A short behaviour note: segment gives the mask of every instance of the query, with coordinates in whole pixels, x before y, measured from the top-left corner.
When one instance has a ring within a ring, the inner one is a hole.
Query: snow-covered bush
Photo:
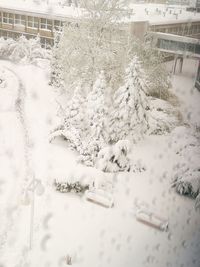
[[[63,182],[57,182],[55,179],[54,184],[56,191],[58,191],[62,193],[68,193],[73,192],[79,194],[83,193],[87,190],[89,189],[89,185],[83,185],[78,181],[73,183]]]
[[[150,109],[148,119],[149,117],[149,128],[148,133],[150,134],[154,134],[158,135],[159,134],[163,134],[167,133],[171,131],[180,123],[179,114],[176,108],[166,101],[161,99],[150,97],[148,97]]]
[[[176,174],[176,176],[174,180],[173,185],[175,188],[177,193],[181,194],[182,195],[186,195],[195,199],[196,199],[196,207],[200,207],[200,168],[196,169],[187,168],[186,170],[180,170],[178,174]]]
[[[115,142],[119,140],[125,139],[129,139],[132,141],[138,141],[149,128],[148,117],[149,103],[146,94],[146,87],[147,89],[146,78],[143,69],[139,60],[137,56],[135,56],[126,71],[125,84],[116,91],[113,100],[114,104],[114,108],[111,116],[110,123],[110,139]]]
[[[48,50],[44,49],[41,47],[40,38],[38,37],[32,39],[28,39],[23,36],[20,36],[17,40],[9,39],[5,40],[4,38],[0,38],[0,57],[5,58],[7,58],[13,61],[18,62],[32,63],[37,59],[47,59],[49,60],[51,56],[51,52]]]
[[[199,199],[200,201],[200,167],[199,163],[200,153],[200,140],[198,134],[192,131],[192,129],[184,127],[179,127],[172,132],[171,144],[177,156],[177,164],[174,169],[174,175],[172,184],[175,188],[177,193],[182,195],[186,195],[196,199],[196,206],[200,205]]]
[[[100,150],[96,163],[96,167],[101,170],[105,172],[118,172],[122,171],[131,172],[140,172],[146,170],[146,168],[139,162],[133,162],[131,158],[131,145],[130,141],[126,140],[121,140],[116,143],[116,144],[108,146]]]
[[[183,195],[187,195],[196,198],[199,193],[200,187],[200,169],[188,169],[184,170],[181,170],[179,174],[177,174],[175,179],[174,182],[175,187],[177,192]]]
[[[106,147],[101,150],[100,151],[98,155],[97,165],[96,166],[100,169],[105,172],[113,172],[126,171],[130,171],[131,166],[130,163],[129,155],[130,149],[130,142],[127,140],[119,140],[115,145]]]

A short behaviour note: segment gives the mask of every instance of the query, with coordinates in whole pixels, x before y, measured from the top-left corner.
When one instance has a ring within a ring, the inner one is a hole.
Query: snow
[[[149,23],[153,25],[158,24],[164,24],[179,23],[184,22],[199,21],[200,17],[200,13],[191,12],[186,10],[186,6],[178,5],[174,5],[146,3],[142,3],[138,4],[130,4],[130,8],[133,10],[129,18],[124,18],[124,22],[137,21],[149,21]],[[62,18],[60,19],[69,18],[79,18],[83,16],[83,11],[80,7],[70,6],[65,5],[64,1],[54,0],[38,1],[30,0],[1,0],[0,4],[0,8],[4,8],[13,9],[20,11],[27,12],[44,15],[49,15]],[[179,16],[176,19],[176,14]],[[163,13],[167,13],[164,16]],[[168,11],[165,9],[168,8]]]
[[[152,4],[145,3],[141,4],[134,4],[130,6],[133,10],[134,15],[132,15],[131,20],[134,21],[149,21],[150,25],[155,25],[180,23],[196,21],[199,21],[200,17],[200,14],[198,13],[191,12],[186,10],[186,7],[182,6],[173,6],[161,4]],[[176,14],[178,15],[176,19]]]
[[[5,0],[1,0],[0,4],[0,8],[4,8],[17,10],[18,11],[34,13],[40,15],[49,15],[57,17],[66,18],[76,18],[80,16],[81,14],[81,9],[73,6],[68,6],[58,3],[62,2],[57,0],[44,1],[24,0],[8,0],[10,1]]]
[[[9,267],[36,266],[47,267],[66,266],[65,259],[67,255],[71,256],[73,265],[79,267],[98,267],[102,266],[117,267],[150,266],[154,267],[169,266],[174,267],[181,266],[200,267],[199,255],[200,249],[200,230],[199,225],[200,213],[194,209],[194,201],[177,194],[171,186],[171,181],[178,158],[175,147],[171,146],[172,138],[181,138],[176,133],[185,132],[188,127],[192,127],[197,124],[200,112],[200,93],[193,88],[197,62],[192,60],[185,60],[183,73],[173,76],[173,87],[175,92],[180,100],[180,107],[185,125],[168,135],[146,137],[143,141],[134,145],[132,158],[148,167],[142,172],[114,174],[104,174],[94,168],[88,168],[76,163],[77,154],[69,151],[63,140],[58,140],[53,144],[48,143],[48,136],[54,121],[57,106],[54,100],[55,96],[52,87],[48,86],[48,70],[31,65],[22,65],[0,60],[0,64],[7,87],[0,88],[0,105],[6,103],[4,109],[0,109],[0,130],[1,134],[0,147],[0,164],[1,168],[0,179],[0,256],[0,265]],[[45,185],[45,193],[41,196],[35,196],[34,242],[33,249],[29,252],[29,228],[30,206],[21,206],[21,188],[24,184],[25,179],[23,128],[13,105],[17,97],[16,93],[22,84],[26,92],[24,106],[29,139],[28,153],[32,174]],[[73,177],[74,181],[80,178],[100,180],[103,176],[113,181],[114,208],[107,209],[86,201],[83,197],[71,194],[61,194],[55,191],[52,185],[55,179],[67,181]],[[169,231],[165,233],[154,229],[140,223],[135,219],[136,205],[139,202],[143,203],[162,217],[169,219]],[[13,89],[13,94],[9,93]]]

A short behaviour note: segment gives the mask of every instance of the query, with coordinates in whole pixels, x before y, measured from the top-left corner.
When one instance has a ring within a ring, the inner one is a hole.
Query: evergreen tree
[[[91,134],[90,135],[90,139],[93,141],[97,141],[101,147],[106,143],[108,138],[107,129],[107,113],[108,113],[105,99],[106,83],[104,72],[102,71],[99,76],[95,83],[94,83],[92,91],[89,94],[87,98],[87,105],[88,119],[88,123],[90,127]]]
[[[56,86],[54,87],[59,88],[63,89],[64,87],[64,83],[62,65],[61,58],[62,58],[59,47],[59,42],[62,35],[61,31],[57,31],[56,33],[55,31],[54,46],[52,52],[51,64],[51,68],[50,85]]]
[[[110,124],[110,139],[115,142],[123,139],[130,138],[135,140],[140,139],[143,134],[147,131],[148,127],[148,118],[147,111],[149,108],[146,93],[147,84],[143,69],[139,60],[137,56],[134,57],[126,71],[125,81],[125,85],[119,88],[116,92],[114,96],[114,108]]]
[[[102,71],[99,76],[95,83],[94,83],[92,91],[88,94],[87,101],[87,123],[88,127],[87,138],[83,140],[81,148],[79,152],[80,156],[79,161],[84,163],[89,166],[93,166],[100,150],[104,147],[107,142],[108,138],[107,127],[107,107],[105,99],[106,83],[104,72]]]
[[[75,88],[73,97],[72,98],[69,102],[66,111],[65,109],[66,118],[65,116],[64,127],[64,132],[67,139],[70,138],[70,140],[72,144],[72,146],[78,150],[80,150],[82,139],[86,138],[86,129],[87,127],[85,119],[85,99],[82,93],[82,89],[80,85]]]

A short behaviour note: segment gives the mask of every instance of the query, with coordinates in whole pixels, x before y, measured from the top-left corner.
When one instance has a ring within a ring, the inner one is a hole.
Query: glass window
[[[8,23],[8,13],[3,13],[3,23]]]
[[[41,21],[41,29],[52,30],[52,21],[51,20],[42,18]]]
[[[63,27],[63,22],[61,21],[55,20],[54,23],[54,29],[58,31],[61,31],[62,25]]]
[[[9,13],[7,13],[3,12],[3,23],[12,24],[13,24],[13,14]]]
[[[28,27],[33,28],[38,28],[38,18],[34,17],[30,17],[29,15],[28,20]]]
[[[18,25],[22,25],[25,26],[26,24],[26,19],[24,15],[15,14],[15,16],[14,23]]]

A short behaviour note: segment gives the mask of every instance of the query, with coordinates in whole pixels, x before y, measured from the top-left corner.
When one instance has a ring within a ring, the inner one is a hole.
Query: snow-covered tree
[[[38,37],[30,39],[26,39],[24,36],[20,36],[17,40],[10,39],[4,40],[2,37],[0,40],[0,56],[4,58],[8,58],[13,61],[18,62],[32,63],[36,61],[34,60],[41,59],[50,59],[51,53],[49,50],[44,49],[41,47],[40,38]]]
[[[54,130],[52,132],[50,137],[50,141],[52,141],[55,137],[59,136],[63,136],[66,140],[70,142],[70,146],[78,151],[82,150],[82,139],[83,141],[86,135],[87,137],[87,127],[85,119],[85,99],[82,90],[81,85],[80,85],[75,88],[74,93],[71,99],[67,104],[67,108],[66,109],[62,109],[63,123],[63,124],[58,127]]]
[[[68,101],[67,107],[65,111],[65,126],[66,128],[75,127],[77,130],[79,127],[80,131],[85,131],[85,129],[86,125],[84,124],[85,112],[85,98],[83,94],[81,85],[80,84],[75,88],[73,96],[69,102]]]
[[[58,45],[58,49],[54,50],[58,63],[62,70],[62,76],[66,85],[65,89],[74,88],[75,84],[80,81],[86,85],[88,89],[91,89],[95,81],[98,74],[101,70],[105,71],[107,81],[111,87],[118,85],[122,78],[123,73],[129,53],[128,44],[128,31],[123,29],[123,23],[119,20],[129,14],[125,0],[107,0],[103,1],[99,0],[91,1],[84,0],[79,2],[82,8],[80,11],[80,17],[78,22],[70,23],[66,23],[63,28],[63,33]],[[54,68],[54,77],[59,76],[56,72],[60,72],[60,68]]]
[[[117,141],[123,139],[129,138],[132,140],[136,140],[140,138],[147,131],[148,127],[148,113],[149,107],[146,94],[146,89],[147,85],[146,80],[143,69],[139,60],[137,56],[134,57],[126,71],[125,84],[117,90],[114,96],[114,110],[111,118],[110,125],[110,137],[111,141]]]
[[[53,87],[60,88],[62,92],[63,88],[64,90],[64,82],[62,66],[61,61],[62,57],[60,52],[61,52],[58,45],[61,37],[62,35],[62,31],[60,28],[60,31],[55,31],[54,36],[54,46],[52,50],[51,66],[50,85],[55,86]]]
[[[97,156],[100,149],[106,145],[108,140],[107,125],[107,118],[108,114],[106,101],[105,99],[106,83],[105,76],[102,70],[100,74],[94,85],[92,91],[88,94],[87,101],[87,105],[86,122],[85,122],[88,126],[87,137],[82,144],[82,148],[80,152],[81,158],[80,156],[79,161],[86,163],[88,165],[94,165]]]
[[[147,94],[154,97],[159,98],[166,100],[168,99],[170,94],[169,90],[171,86],[170,80],[169,77],[169,72],[168,72],[164,63],[164,55],[158,51],[152,48],[151,44],[152,43],[147,41],[142,43],[138,41],[132,40],[132,44],[133,44],[132,48],[135,53],[137,53],[137,54],[142,62],[143,67],[148,77],[149,84]]]
[[[104,72],[102,71],[99,76],[95,83],[94,83],[92,91],[89,94],[87,98],[87,106],[88,122],[90,129],[90,139],[93,140],[98,141],[101,147],[106,143],[108,139],[107,128],[107,114],[108,116],[107,106],[105,98],[105,92],[107,88],[106,86],[106,82]]]

